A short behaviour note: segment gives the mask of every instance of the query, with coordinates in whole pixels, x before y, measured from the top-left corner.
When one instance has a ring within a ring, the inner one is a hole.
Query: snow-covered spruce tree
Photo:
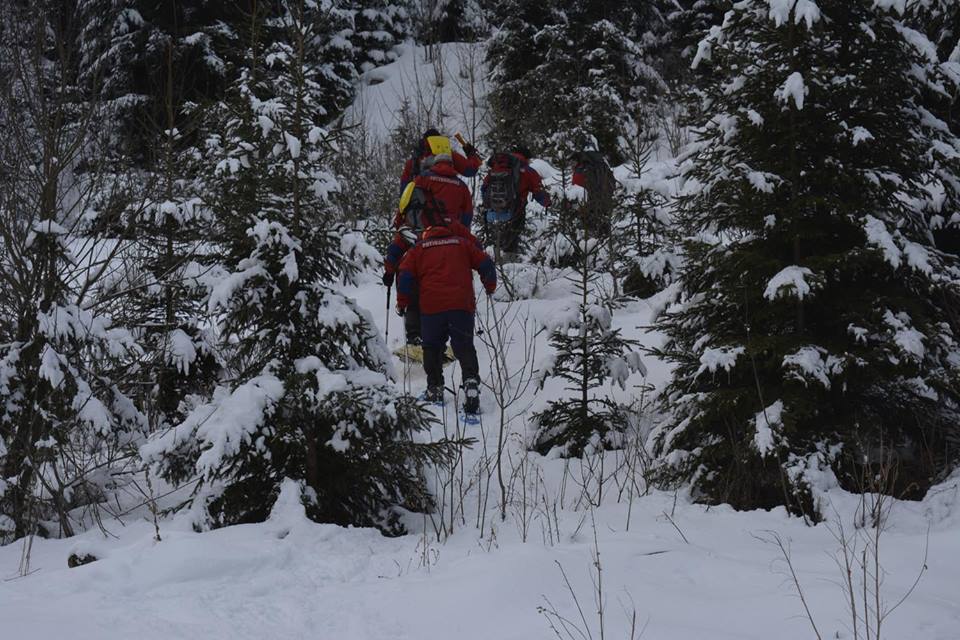
[[[637,121],[654,94],[665,86],[654,64],[654,54],[662,42],[665,19],[655,3],[645,4],[643,9],[620,3],[595,3],[578,0],[552,0],[545,2],[514,0],[503,9],[507,17],[487,49],[493,84],[490,99],[494,122],[490,137],[494,147],[507,148],[521,140],[558,164],[566,163],[573,152],[585,149],[602,149],[614,165],[622,162],[621,136],[643,127]]]
[[[375,67],[385,65],[397,59],[398,54],[395,48],[411,37],[413,28],[413,9],[409,0],[368,0],[357,2],[350,2],[346,14],[350,25],[347,37],[354,52],[354,63],[358,72],[363,72]]]
[[[431,44],[450,42],[475,41],[486,37],[490,34],[493,15],[502,5],[493,6],[481,0],[416,0],[414,4],[418,27],[415,36],[419,42]]]
[[[103,286],[125,242],[92,235],[90,221],[97,219],[93,204],[104,185],[94,167],[102,149],[100,98],[79,80],[80,43],[77,34],[83,31],[86,3],[37,2],[26,5],[5,2],[0,8],[0,136],[0,277],[4,291],[0,301],[0,383],[0,543],[28,534],[71,535],[84,515],[78,509],[106,501],[124,464],[133,460],[136,440],[145,429],[145,418],[115,382],[126,374],[117,365],[131,360],[140,352],[129,331],[112,325]]]
[[[733,0],[679,0],[672,10],[667,11],[668,34],[670,52],[663,75],[672,88],[678,88],[701,76],[703,67],[699,69],[691,69],[691,63],[697,52],[699,44],[709,33],[711,28],[722,24],[724,14],[731,4]]]
[[[863,0],[750,0],[738,3],[700,51],[700,63],[708,56],[712,72],[702,106],[697,146],[683,166],[685,185],[679,208],[689,232],[679,301],[658,320],[668,339],[659,354],[676,366],[662,406],[673,415],[654,435],[664,481],[689,481],[699,499],[747,508],[785,505],[792,511],[816,516],[806,473],[831,466],[845,485],[855,487],[850,461],[870,465],[883,453],[896,453],[902,486],[915,496],[947,469],[956,453],[946,440],[958,423],[958,342],[941,301],[955,292],[958,261],[933,247],[927,206],[951,167],[956,180],[957,139],[918,104],[929,83],[938,81],[926,38],[902,24],[898,2]]]
[[[109,118],[105,123],[111,131],[108,159],[141,169],[150,163],[154,153],[154,134],[165,120],[167,92],[172,90],[174,103],[202,102],[220,97],[224,88],[225,62],[220,50],[233,25],[242,14],[236,3],[220,3],[177,0],[158,2],[151,0],[84,0],[90,18],[85,21],[80,61],[81,80],[91,86],[98,86]]]
[[[652,135],[635,135],[626,146],[628,150],[626,165],[627,173],[622,176],[623,193],[618,199],[618,209],[622,210],[612,240],[616,243],[618,261],[625,264],[625,275],[622,286],[623,294],[644,299],[654,294],[671,281],[680,261],[677,255],[678,231],[670,211],[672,166],[660,165],[652,160],[658,139]]]
[[[428,496],[412,461],[447,454],[449,446],[415,445],[408,435],[428,426],[429,415],[410,396],[399,396],[385,377],[389,355],[368,314],[339,290],[343,280],[350,280],[357,260],[351,249],[362,244],[333,218],[328,197],[337,184],[326,168],[334,150],[329,133],[318,125],[330,119],[317,81],[325,66],[314,56],[325,43],[326,5],[306,1],[283,3],[283,12],[269,16],[254,15],[248,63],[229,92],[230,101],[212,108],[207,149],[213,168],[211,201],[229,272],[214,288],[209,307],[220,315],[219,330],[232,349],[233,382],[220,388],[182,423],[142,448],[142,455],[172,481],[200,476],[192,501],[199,526],[217,526],[266,518],[285,478],[300,482],[308,515],[319,521],[380,527],[387,532],[402,531],[395,508],[399,505],[423,506]],[[269,22],[275,36],[265,51],[260,49],[259,29]]]
[[[555,353],[540,374],[540,389],[552,378],[565,382],[564,397],[550,401],[546,409],[533,415],[533,424],[536,428],[530,448],[544,454],[552,451],[564,457],[578,457],[583,454],[622,447],[622,435],[634,419],[629,409],[611,396],[613,384],[625,388],[626,380],[634,373],[646,373],[635,341],[622,337],[619,329],[612,328],[613,308],[601,289],[602,265],[608,261],[602,257],[607,245],[604,241],[590,236],[588,226],[574,227],[564,230],[568,243],[575,246],[576,267],[572,278],[577,298],[576,306],[551,326],[550,343]],[[563,201],[562,208],[575,206],[569,201]]]
[[[926,93],[924,104],[936,117],[944,121],[956,135],[960,135],[960,5],[946,0],[928,0],[913,6],[911,25],[925,33],[935,45],[943,74],[943,82],[932,86]],[[960,255],[960,185],[949,180],[942,181],[945,191],[937,201],[937,205],[932,212],[937,246],[943,250]],[[955,311],[960,319],[960,307]]]
[[[217,269],[217,242],[210,237],[212,214],[203,199],[202,154],[190,141],[196,134],[196,124],[203,112],[197,107],[178,103],[178,77],[183,71],[175,67],[178,34],[168,34],[167,45],[163,120],[154,126],[154,142],[145,167],[139,174],[146,182],[141,197],[131,201],[129,227],[134,230],[134,247],[129,253],[130,268],[119,286],[123,288],[121,313],[145,350],[135,374],[127,382],[148,417],[151,432],[166,429],[183,421],[189,408],[188,396],[210,393],[221,370],[216,341],[206,310],[207,282],[214,279]]]

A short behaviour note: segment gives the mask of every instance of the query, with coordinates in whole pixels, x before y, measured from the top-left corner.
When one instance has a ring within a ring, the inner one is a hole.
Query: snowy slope
[[[487,88],[486,69],[483,61],[484,49],[481,44],[446,43],[431,50],[404,44],[400,57],[393,63],[366,72],[362,78],[357,98],[344,117],[348,124],[364,123],[367,135],[376,140],[385,140],[401,123],[398,115],[400,105],[406,102],[414,112],[422,113],[417,127],[435,126],[450,135],[459,131],[469,140],[477,140],[487,131],[489,114],[486,99]]]
[[[130,514],[123,525],[105,520],[109,535],[93,530],[69,540],[36,540],[32,546],[29,576],[17,577],[24,547],[20,542],[0,548],[0,595],[0,638],[140,639],[301,638],[320,640],[414,639],[419,640],[523,640],[555,637],[540,607],[554,608],[587,637],[601,638],[594,587],[598,551],[602,582],[605,639],[628,638],[632,610],[645,638],[679,640],[815,638],[779,549],[769,542],[775,532],[788,542],[793,564],[822,638],[853,638],[835,561],[837,523],[853,531],[858,498],[824,485],[824,513],[836,513],[831,526],[810,527],[781,511],[743,513],[691,504],[682,494],[644,491],[642,481],[633,486],[627,464],[643,464],[636,449],[581,463],[526,454],[529,414],[562,392],[553,380],[540,391],[528,384],[506,410],[502,435],[494,394],[484,390],[482,425],[459,425],[451,400],[436,412],[438,421],[430,438],[462,434],[478,439],[453,470],[430,475],[437,497],[436,514],[407,516],[408,536],[388,540],[374,531],[313,524],[305,519],[294,495],[285,491],[269,522],[194,533],[185,515],[161,521],[159,543],[144,507]],[[884,623],[883,638],[960,639],[960,474],[933,491],[923,503],[895,503],[881,545],[884,601],[891,607],[910,589],[928,553],[927,567],[915,591]],[[388,135],[400,100],[417,94],[434,106],[440,127],[476,138],[484,122],[462,104],[483,105],[482,90],[464,103],[470,73],[465,51],[478,60],[483,50],[465,45],[443,46],[444,86],[436,87],[423,51],[409,46],[395,64],[371,72],[352,113],[377,135]],[[480,300],[478,350],[486,384],[493,384],[492,356],[502,351],[507,370],[522,373],[529,354],[533,369],[550,356],[546,333],[537,330],[561,319],[571,306],[570,285],[560,272],[521,267],[511,274],[528,298],[511,304],[501,294],[491,305]],[[657,346],[663,337],[645,329],[663,300],[655,298],[618,309],[615,325],[647,346]],[[387,332],[386,291],[372,272],[367,283],[351,292]],[[666,364],[647,358],[647,377],[633,376],[624,399],[645,383],[660,389],[670,374]],[[504,441],[503,479],[512,497],[502,520],[494,455],[500,438]],[[395,361],[399,384],[417,392],[425,386],[422,370]],[[102,558],[88,565],[68,570],[67,557],[76,550]],[[401,344],[401,320],[389,317],[391,348]],[[451,389],[460,382],[456,365],[449,365],[446,378]],[[651,406],[646,420],[657,419]]]

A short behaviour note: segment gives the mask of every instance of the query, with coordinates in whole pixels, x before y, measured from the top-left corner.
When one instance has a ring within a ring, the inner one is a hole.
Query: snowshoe
[[[465,398],[463,406],[463,410],[466,415],[475,415],[479,413],[479,382],[475,379],[468,379],[463,382],[463,389]]]
[[[412,362],[423,363],[423,350],[421,345],[409,343],[394,351],[394,354],[403,360],[408,360]]]
[[[444,388],[439,386],[437,387],[429,387],[418,397],[421,401],[437,405],[444,405]]]
[[[409,343],[395,350],[394,354],[402,360],[409,360],[410,362],[423,363],[423,349],[421,345]],[[456,360],[451,348],[448,346],[444,356],[444,364],[452,363]]]
[[[479,410],[475,413],[468,413],[464,410],[459,411],[459,419],[462,424],[469,426],[473,426],[481,424],[481,419]]]

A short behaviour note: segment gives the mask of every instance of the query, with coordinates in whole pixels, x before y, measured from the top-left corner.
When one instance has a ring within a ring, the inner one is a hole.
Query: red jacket
[[[469,230],[473,216],[473,199],[469,187],[457,177],[457,170],[452,163],[444,161],[438,163],[422,174],[414,178],[415,184],[429,193],[443,209],[444,217],[448,220],[457,220]],[[402,214],[398,213],[394,221],[394,227],[401,227],[404,222]]]
[[[473,201],[469,188],[459,179],[452,164],[448,162],[440,162],[425,174],[415,177],[415,184],[429,193],[443,210],[443,214],[447,225],[454,234],[480,246],[478,240],[469,232],[473,214]],[[392,274],[396,272],[403,257],[412,244],[398,232],[389,246],[384,261],[385,274]],[[404,225],[403,215],[399,211],[393,225],[398,228]]]
[[[408,306],[414,287],[418,287],[420,311],[425,315],[457,310],[475,312],[472,270],[478,271],[487,293],[492,294],[496,286],[496,274],[493,260],[474,243],[456,235],[445,227],[431,227],[424,231],[422,240],[407,252],[400,265],[400,272],[397,282],[397,303],[399,308],[404,309]]]
[[[467,156],[454,152],[452,155],[452,166],[457,174],[470,178],[476,175],[482,163],[482,158],[475,152]],[[413,177],[413,159],[411,158],[406,161],[401,177],[400,184],[401,191]],[[421,162],[425,158],[430,154],[425,154],[420,157]]]
[[[386,274],[393,274],[397,271],[404,256],[413,245],[399,230],[395,235],[392,242],[388,247],[384,261],[384,269]],[[448,220],[447,228],[455,235],[464,239],[475,245],[479,248],[482,248],[480,241],[465,227],[456,220]]]

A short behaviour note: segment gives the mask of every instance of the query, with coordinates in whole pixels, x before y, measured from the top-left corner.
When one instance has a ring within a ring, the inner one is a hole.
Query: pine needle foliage
[[[662,406],[674,416],[654,437],[663,460],[662,481],[691,481],[695,495],[708,502],[726,502],[743,509],[784,505],[795,512],[817,517],[809,489],[817,472],[832,469],[848,487],[845,459],[868,465],[877,451],[890,447],[900,455],[902,476],[919,492],[942,476],[956,454],[946,437],[960,418],[956,327],[945,313],[943,301],[957,292],[958,259],[935,248],[930,228],[934,209],[956,210],[958,141],[945,125],[921,105],[924,92],[944,81],[925,37],[907,27],[898,3],[851,0],[770,3],[750,0],[738,3],[700,48],[697,61],[713,71],[697,115],[697,143],[683,165],[684,190],[679,213],[687,225],[686,257],[678,300],[658,321],[669,340],[658,353],[676,367]]]

